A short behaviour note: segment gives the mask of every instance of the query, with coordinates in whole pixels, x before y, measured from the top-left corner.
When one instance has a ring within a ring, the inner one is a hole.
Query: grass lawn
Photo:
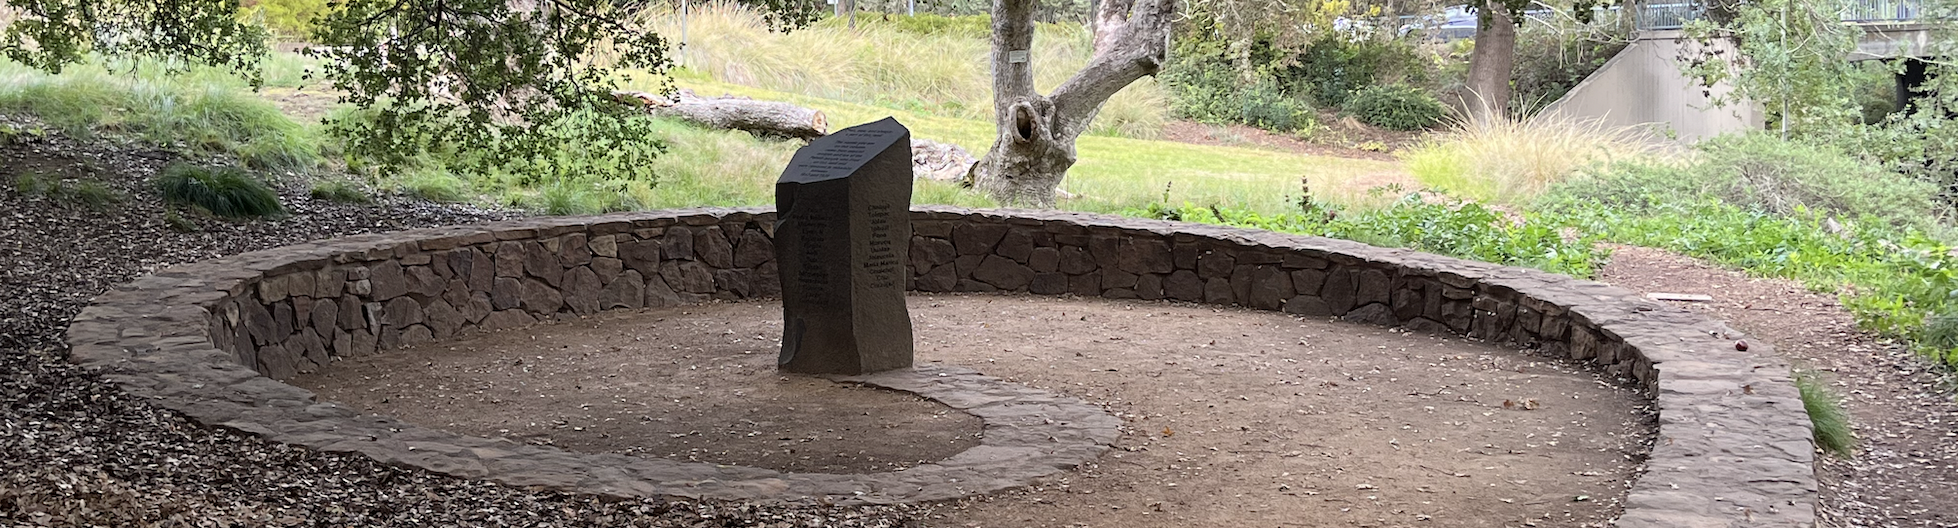
[[[1079,159],[1062,188],[1080,197],[1060,204],[1065,209],[1099,212],[1115,212],[1162,200],[1167,189],[1170,204],[1220,205],[1271,213],[1294,210],[1301,177],[1308,178],[1316,192],[1335,201],[1364,196],[1364,182],[1377,180],[1377,175],[1402,173],[1400,163],[1303,155],[1257,149],[1194,145],[1174,142],[1085,135],[1077,143]],[[910,128],[914,136],[959,145],[979,157],[994,139],[994,126],[987,122],[921,114],[888,108],[780,92],[683,76],[674,82],[703,96],[733,95],[788,102],[824,111],[833,130],[893,116]],[[930,185],[923,185],[919,193],[918,202],[986,205],[986,199]]]

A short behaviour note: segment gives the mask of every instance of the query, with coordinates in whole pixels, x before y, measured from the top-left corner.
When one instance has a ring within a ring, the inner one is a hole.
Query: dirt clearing
[[[1616,516],[1654,426],[1643,396],[1573,365],[1482,343],[1274,313],[1179,304],[1023,297],[938,295],[910,297],[919,361],[953,364],[1100,404],[1128,422],[1127,432],[1101,460],[1015,491],[934,506],[927,521],[934,526],[1346,526],[1596,526]],[[606,451],[803,471],[852,472],[891,470],[951,455],[977,442],[978,420],[909,395],[775,373],[781,307],[775,303],[736,303],[607,314],[344,361],[294,382],[348,405],[466,434],[548,443],[579,451]]]

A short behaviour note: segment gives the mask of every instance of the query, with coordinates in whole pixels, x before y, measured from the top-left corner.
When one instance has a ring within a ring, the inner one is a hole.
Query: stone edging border
[[[357,413],[277,381],[331,360],[474,331],[516,327],[568,314],[778,295],[772,251],[773,213],[766,209],[698,209],[520,221],[365,235],[249,253],[171,268],[106,292],[74,319],[67,336],[75,361],[98,368],[128,391],[198,420],[328,451],[358,451],[374,458],[460,476],[618,496],[676,495],[714,498],[891,502],[946,498],[1014,486],[1097,456],[1116,435],[1121,422],[1083,403],[994,382],[971,371],[928,369],[844,379],[918,392],[987,419],[986,443],[938,464],[873,475],[784,474],[753,468],[674,463],[614,455],[587,455],[457,435]],[[1618,526],[1813,526],[1816,492],[1810,427],[1788,366],[1758,341],[1749,353],[1733,349],[1740,332],[1688,312],[1658,305],[1619,288],[1536,271],[1335,240],[1236,228],[1061,212],[914,208],[907,286],[917,291],[1020,292],[1234,304],[1510,342],[1598,365],[1648,388],[1660,413],[1660,432],[1644,473],[1633,485]],[[1051,420],[1065,427],[1036,430]]]

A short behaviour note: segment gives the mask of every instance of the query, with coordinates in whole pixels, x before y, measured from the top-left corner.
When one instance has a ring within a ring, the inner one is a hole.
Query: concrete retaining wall
[[[1707,90],[1682,74],[1677,59],[1695,53],[1700,45],[1677,30],[1646,32],[1558,100],[1545,107],[1539,116],[1596,121],[1609,128],[1638,127],[1651,129],[1657,138],[1671,137],[1679,143],[1689,145],[1699,140],[1727,133],[1761,130],[1765,127],[1765,115],[1758,103],[1747,101],[1723,107],[1714,106],[1713,98],[1726,96],[1733,88],[1723,83]],[[1731,43],[1719,42],[1727,57],[1736,54]]]
[[[67,334],[76,361],[98,367],[129,391],[202,421],[330,451],[349,451],[445,473],[620,496],[673,495],[724,498],[888,502],[931,499],[997,490],[1090,459],[1117,434],[1103,414],[1035,393],[1020,394],[1023,404],[988,420],[987,444],[936,465],[874,475],[814,475],[579,453],[457,435],[357,413],[276,380],[346,357],[470,332],[517,327],[577,313],[775,296],[779,290],[771,246],[773,213],[762,209],[710,209],[535,220],[366,235],[257,252],[171,268],[105,293],[77,317]],[[1740,332],[1696,315],[1659,306],[1618,288],[1551,274],[1343,241],[1234,228],[1048,211],[983,211],[929,207],[915,209],[907,284],[916,291],[1012,292],[1187,301],[1329,316],[1537,347],[1636,379],[1654,394],[1662,422],[1647,471],[1633,487],[1620,526],[1812,526],[1816,493],[1809,425],[1787,366],[1758,339],[1749,353],[1733,350]],[[994,428],[1050,421],[1060,415],[1065,447],[1034,442],[1047,436],[999,434],[1018,444],[994,444]],[[927,381],[906,377],[883,384],[925,392]]]

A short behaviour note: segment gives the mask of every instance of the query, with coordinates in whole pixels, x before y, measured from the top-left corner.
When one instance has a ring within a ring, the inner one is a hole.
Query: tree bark
[[[1093,16],[1095,27],[1095,53],[1086,66],[1047,96],[1035,92],[1031,56],[1036,0],[994,0],[992,62],[997,140],[968,177],[973,185],[1006,206],[1053,207],[1055,191],[1076,159],[1075,141],[1089,126],[1103,102],[1137,79],[1158,73],[1166,60],[1169,27],[1177,8],[1177,0],[1102,0]]]
[[[736,98],[703,98],[683,89],[671,98],[649,93],[623,91],[615,92],[615,97],[635,99],[646,106],[649,112],[657,116],[678,118],[712,128],[744,130],[756,134],[801,139],[813,139],[827,135],[826,117],[819,111],[787,103]]]
[[[1504,116],[1511,97],[1510,81],[1515,59],[1516,37],[1516,24],[1503,0],[1481,0],[1478,7],[1481,21],[1475,37],[1465,89],[1460,95],[1460,108],[1471,122],[1481,122]]]

